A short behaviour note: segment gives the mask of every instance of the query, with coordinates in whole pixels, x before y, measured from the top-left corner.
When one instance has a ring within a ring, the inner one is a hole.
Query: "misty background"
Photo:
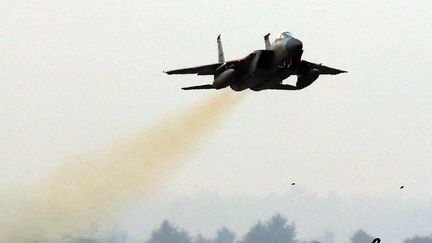
[[[415,234],[428,235],[432,234],[432,152],[431,148],[432,92],[431,78],[432,3],[428,1],[255,1],[127,1],[5,1],[0,3],[1,32],[0,113],[0,191],[7,191],[16,186],[36,183],[80,154],[89,154],[110,146],[118,139],[150,125],[182,108],[197,104],[216,91],[186,92],[179,88],[193,84],[210,83],[211,77],[163,75],[163,70],[214,63],[217,59],[216,36],[221,33],[226,59],[241,58],[256,49],[264,48],[263,36],[270,31],[272,40],[281,31],[289,31],[305,45],[303,59],[350,71],[344,75],[320,77],[313,85],[299,92],[267,91],[247,94],[239,104],[233,105],[231,113],[217,121],[217,129],[194,149],[182,165],[163,176],[163,182],[116,211],[109,218],[95,223],[102,228],[117,228],[127,232],[131,239],[146,240],[165,218],[195,234],[214,235],[218,227],[227,226],[241,235],[260,219],[268,219],[278,211],[296,223],[300,239],[313,239],[327,231],[335,231],[337,243],[346,240],[359,228],[390,242],[398,242]],[[1,198],[2,208],[16,202]]]

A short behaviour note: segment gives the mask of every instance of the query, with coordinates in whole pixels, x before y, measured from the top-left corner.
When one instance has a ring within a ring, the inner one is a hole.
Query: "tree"
[[[432,235],[431,237],[427,237],[415,236],[415,237],[404,240],[404,242],[402,243],[432,243],[432,237],[431,239]]]
[[[368,234],[364,231],[363,230],[359,230],[351,237],[351,241],[354,243],[371,243],[374,239],[373,237]]]
[[[68,236],[60,241],[60,242],[65,243],[101,243],[101,241],[88,237],[80,237],[74,238],[76,237],[70,237]],[[33,241],[36,242],[47,242],[45,241]]]
[[[213,241],[213,243],[234,243],[234,242],[236,238],[235,234],[227,228],[225,226],[217,231],[216,237]]]
[[[287,224],[287,219],[279,214],[274,216],[264,224],[259,222],[249,230],[249,231],[243,238],[243,243],[260,243],[264,242],[269,243],[295,243],[299,242],[295,238],[296,235],[295,230],[295,224]]]
[[[193,242],[196,243],[212,243],[212,241],[204,237],[203,235],[199,234]]]
[[[288,225],[287,223],[287,219],[279,214],[278,214],[274,216],[267,222],[266,226],[267,226],[269,237],[269,241],[267,242],[278,243],[292,243],[297,242],[295,239],[295,226],[293,225]]]
[[[188,233],[182,230],[179,230],[172,225],[166,220],[164,220],[159,229],[155,231],[153,231],[151,237],[146,243],[190,243],[192,242],[191,238]]]
[[[258,223],[249,230],[243,238],[244,238],[242,242],[245,243],[259,243],[266,242],[268,238],[268,232],[265,226],[259,221]]]

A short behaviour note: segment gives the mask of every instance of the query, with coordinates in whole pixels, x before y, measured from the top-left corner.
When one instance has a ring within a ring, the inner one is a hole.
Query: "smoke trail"
[[[138,133],[135,137],[126,139],[114,145],[99,155],[83,158],[67,164],[42,183],[32,186],[26,185],[25,194],[14,191],[14,195],[4,195],[0,201],[0,213],[2,218],[0,224],[0,242],[58,242],[62,235],[69,232],[81,231],[87,227],[99,217],[106,214],[145,191],[149,190],[162,180],[166,172],[180,165],[180,158],[185,156],[191,148],[216,123],[216,119],[223,114],[238,101],[240,96],[231,92],[219,94],[188,110],[179,113],[159,122],[154,126]]]

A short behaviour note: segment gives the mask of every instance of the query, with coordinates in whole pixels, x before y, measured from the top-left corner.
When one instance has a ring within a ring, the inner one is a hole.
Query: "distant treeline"
[[[334,239],[334,233],[327,232],[323,241],[316,240],[308,241],[297,239],[296,234],[296,228],[294,222],[289,223],[286,217],[276,214],[268,220],[264,222],[260,221],[250,228],[250,230],[244,235],[239,237],[232,231],[226,227],[222,227],[217,232],[213,239],[200,234],[194,237],[186,231],[175,226],[167,220],[164,220],[158,229],[154,230],[149,238],[143,243],[336,243]],[[100,241],[95,239],[87,238],[83,238],[71,240],[67,240],[68,243],[100,243],[104,242],[115,243],[123,243],[128,242],[126,234],[122,233],[119,237],[111,237],[109,241],[105,240]],[[346,243],[372,243],[376,237],[371,236],[363,230],[357,230]],[[432,243],[432,235],[424,237],[416,236],[404,240],[403,243]]]

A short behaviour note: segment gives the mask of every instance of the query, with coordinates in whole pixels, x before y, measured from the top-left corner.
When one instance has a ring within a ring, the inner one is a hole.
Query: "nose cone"
[[[294,53],[302,51],[303,46],[301,41],[297,39],[293,38],[292,38],[287,41],[286,46],[287,51],[291,53]]]

